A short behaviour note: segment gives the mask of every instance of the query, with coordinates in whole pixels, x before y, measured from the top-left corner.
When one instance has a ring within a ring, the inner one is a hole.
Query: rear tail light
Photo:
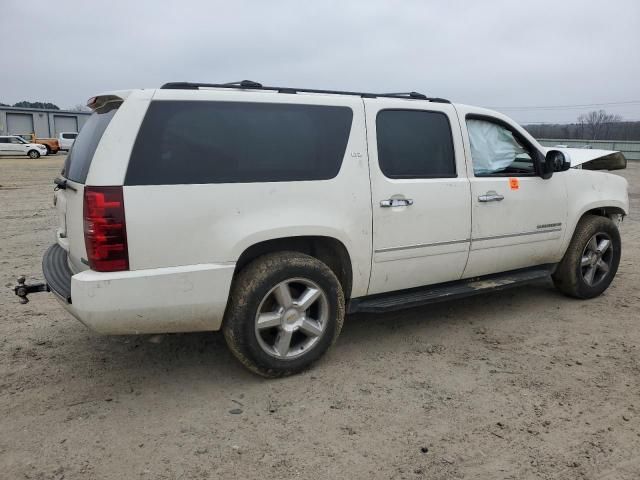
[[[89,265],[92,270],[106,272],[128,270],[129,266],[125,216],[122,186],[111,186],[107,187],[84,187],[84,231],[85,243]]]

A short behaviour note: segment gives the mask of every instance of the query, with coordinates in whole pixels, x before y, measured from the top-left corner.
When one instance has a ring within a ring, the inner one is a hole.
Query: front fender
[[[568,197],[567,233],[563,241],[562,252],[563,256],[573,236],[577,225],[584,215],[591,211],[601,209],[614,209],[628,216],[629,211],[628,184],[626,179],[618,175],[597,171],[578,169],[571,169],[560,174],[565,175]]]

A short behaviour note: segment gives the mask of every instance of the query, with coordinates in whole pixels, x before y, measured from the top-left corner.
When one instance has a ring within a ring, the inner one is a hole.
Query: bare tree
[[[71,108],[70,109],[71,111],[84,112],[90,112],[91,110],[87,106],[80,104],[78,104]]]
[[[604,139],[608,136],[611,124],[622,121],[622,116],[615,114],[610,114],[603,110],[599,110],[597,111],[592,111],[586,114],[581,114],[578,118],[578,122],[582,131],[586,133],[589,139],[595,140],[598,139]]]

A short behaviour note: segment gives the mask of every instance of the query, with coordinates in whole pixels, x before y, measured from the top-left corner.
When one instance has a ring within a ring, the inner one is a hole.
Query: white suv
[[[111,92],[90,99],[94,112],[78,136],[56,186],[56,203],[60,218],[56,244],[47,250],[42,263],[47,286],[76,318],[99,333],[125,334],[222,330],[234,355],[251,370],[263,376],[280,376],[300,371],[324,354],[340,333],[345,312],[382,312],[509,287],[550,276],[562,293],[586,299],[601,294],[614,278],[622,252],[618,224],[628,211],[627,182],[622,177],[594,170],[624,168],[627,162],[619,152],[546,149],[509,118],[499,113],[418,94],[376,94],[269,87],[247,81],[236,84],[170,83],[159,89]],[[23,298],[38,287],[21,283],[15,290]]]
[[[26,155],[33,159],[36,159],[47,155],[47,149],[44,145],[35,143],[30,143],[19,136],[15,135],[13,136],[0,136],[0,155],[21,156]]]

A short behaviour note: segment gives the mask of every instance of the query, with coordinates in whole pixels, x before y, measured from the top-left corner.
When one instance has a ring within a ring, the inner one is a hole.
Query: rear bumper
[[[235,264],[206,264],[117,272],[96,272],[88,269],[72,276],[67,265],[66,252],[56,244],[48,250],[43,261],[43,269],[47,283],[65,308],[89,328],[103,334],[129,334],[201,331],[218,330],[221,325],[235,268]],[[67,277],[70,283],[68,297],[64,288]],[[61,255],[64,259],[65,272],[60,262]]]
[[[43,273],[46,282],[52,292],[60,298],[65,303],[71,304],[71,283],[72,273],[68,266],[67,259],[67,252],[55,243],[46,251],[43,257],[42,266]]]

